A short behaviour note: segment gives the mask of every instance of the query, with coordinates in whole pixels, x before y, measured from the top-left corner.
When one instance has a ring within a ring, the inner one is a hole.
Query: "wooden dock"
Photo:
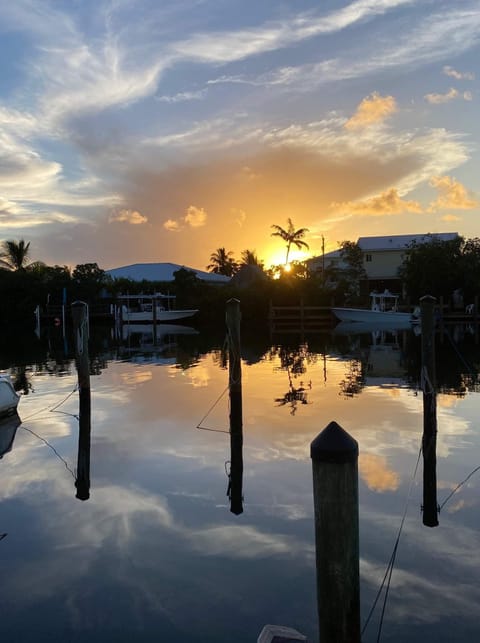
[[[274,306],[271,302],[269,309],[269,325],[271,333],[306,333],[327,332],[332,329],[335,324],[335,319],[329,306],[312,306],[304,305],[302,300],[299,305],[291,306]]]

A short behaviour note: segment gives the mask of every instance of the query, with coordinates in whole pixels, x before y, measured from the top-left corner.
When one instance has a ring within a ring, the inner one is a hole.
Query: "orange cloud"
[[[380,456],[373,454],[364,453],[359,455],[359,471],[362,478],[370,489],[378,492],[393,491],[397,490],[399,486],[399,476],[396,472],[388,468],[387,462],[385,457]]]
[[[195,228],[206,226],[207,214],[203,207],[202,209],[192,205],[187,208],[186,215],[178,220],[169,219],[163,223],[163,228],[171,232],[177,232],[183,229],[186,225]]]
[[[363,99],[359,105],[356,112],[345,124],[346,129],[360,129],[383,121],[397,111],[397,107],[396,102],[393,96],[388,96],[382,97],[376,91],[369,96]]]
[[[148,218],[137,211],[129,209],[123,209],[116,211],[112,212],[109,217],[109,223],[127,223],[131,225],[138,225],[146,223],[148,220]]]
[[[472,209],[478,207],[479,201],[470,197],[466,188],[460,183],[450,176],[435,176],[430,181],[430,185],[438,190],[440,194],[438,198],[430,204],[429,211],[435,211],[441,209]]]
[[[195,228],[205,226],[207,218],[207,214],[203,208],[199,208],[192,205],[187,208],[187,213],[184,219],[185,223],[190,226]]]
[[[336,210],[340,210],[346,214],[351,214],[377,216],[399,214],[405,212],[422,213],[422,206],[416,201],[408,201],[401,198],[395,188],[390,189],[372,198],[362,201],[332,203],[330,207]]]
[[[166,230],[175,232],[180,230],[180,226],[178,222],[174,220],[170,219],[168,219],[168,220],[164,222],[163,226]]]
[[[448,223],[449,222],[455,222],[463,220],[461,218],[461,217],[451,214],[447,214],[443,216],[442,215],[441,220]]]

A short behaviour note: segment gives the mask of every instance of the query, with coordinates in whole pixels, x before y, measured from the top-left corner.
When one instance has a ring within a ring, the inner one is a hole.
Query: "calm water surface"
[[[478,641],[480,637],[479,471],[471,477],[443,506],[436,529],[422,525],[422,459],[413,479],[421,443],[423,405],[419,382],[419,339],[403,331],[396,336],[334,334],[304,339],[243,339],[242,359],[244,448],[243,514],[231,514],[227,493],[230,452],[228,429],[228,374],[221,336],[211,337],[204,332],[160,336],[153,351],[148,338],[130,334],[118,345],[107,328],[92,338],[90,499],[77,499],[75,483],[79,433],[77,375],[69,343],[58,334],[4,345],[1,369],[12,373],[24,391],[18,408],[22,424],[17,428],[12,446],[0,459],[0,518],[1,604],[0,633],[2,642],[77,641],[161,641],[243,643],[255,640],[266,622],[293,626],[314,641],[317,635],[315,556],[310,442],[333,419],[359,441],[361,594],[363,624],[386,572],[406,507],[406,515],[391,580],[381,641]],[[479,397],[475,370],[480,364],[480,353],[473,336],[454,329],[439,346],[437,473],[439,505],[479,464]],[[383,595],[361,640],[376,642]]]

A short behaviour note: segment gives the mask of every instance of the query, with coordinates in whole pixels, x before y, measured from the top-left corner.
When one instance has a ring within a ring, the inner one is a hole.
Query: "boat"
[[[21,420],[16,410],[12,414],[6,417],[0,418],[0,460],[7,453],[9,453],[12,449],[17,429],[21,425]]]
[[[398,303],[399,295],[394,294],[387,290],[381,293],[374,292],[370,293],[371,301],[371,305],[370,309],[356,308],[340,308],[334,307],[331,309],[336,318],[342,322],[394,323],[413,323],[418,320],[417,312],[412,313],[402,312],[398,312]]]
[[[15,390],[10,377],[8,374],[0,374],[0,417],[11,415],[16,412],[20,397]]]
[[[156,293],[152,295],[119,295],[118,300],[120,305],[116,307],[115,317],[122,323],[158,323],[174,321],[191,317],[197,313],[199,309],[178,309],[172,308],[171,304],[175,300],[175,296]]]

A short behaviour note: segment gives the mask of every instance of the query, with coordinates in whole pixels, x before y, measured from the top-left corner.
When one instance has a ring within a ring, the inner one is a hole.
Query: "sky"
[[[271,236],[273,223],[286,228],[289,217],[297,228],[307,227],[308,256],[321,254],[323,236],[326,251],[336,249],[341,241],[372,235],[457,232],[467,238],[480,236],[479,70],[480,52],[480,0],[289,0],[174,0],[17,0],[0,4],[0,239],[29,240],[32,260],[70,266],[91,261],[106,269],[139,262],[173,262],[204,270],[216,248],[224,247],[239,260],[242,250],[254,250],[267,267],[286,258],[282,240]],[[291,258],[302,259],[307,255],[293,252]]]

